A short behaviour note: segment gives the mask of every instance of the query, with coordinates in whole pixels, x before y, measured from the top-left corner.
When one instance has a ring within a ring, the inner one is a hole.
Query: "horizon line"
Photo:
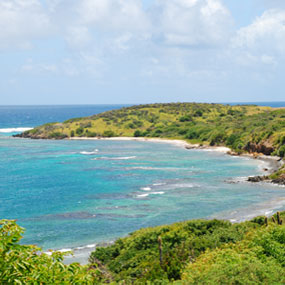
[[[0,103],[0,107],[12,107],[10,106],[17,107],[21,107],[28,106],[26,107],[33,106],[105,106],[116,105],[121,106],[128,105],[133,106],[138,105],[159,104],[183,103],[188,103],[209,104],[243,104],[243,105],[247,104],[268,103],[285,103],[285,101],[239,101],[219,102],[206,102],[186,101],[182,102],[178,101],[176,102],[167,102],[137,103],[108,103],[110,104],[102,103],[83,103],[75,104],[77,103],[71,104],[7,104],[1,105]]]

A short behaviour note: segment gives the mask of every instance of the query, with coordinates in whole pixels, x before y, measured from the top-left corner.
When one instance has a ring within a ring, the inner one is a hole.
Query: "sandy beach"
[[[222,152],[225,153],[232,151],[228,148],[223,146],[204,146],[206,145],[201,146],[200,144],[191,144],[183,140],[173,139],[150,138],[134,137],[120,137],[102,138],[98,138],[78,137],[75,137],[71,138],[67,138],[70,140],[101,140],[122,141],[132,141],[149,142],[162,143],[166,143],[181,147],[188,149],[204,149]]]

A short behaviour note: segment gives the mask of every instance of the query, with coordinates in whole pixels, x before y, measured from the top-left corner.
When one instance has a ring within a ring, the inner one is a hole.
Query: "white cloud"
[[[30,72],[43,73],[41,72],[48,73],[57,73],[58,69],[57,65],[55,64],[36,64],[32,62],[27,62],[29,63],[25,64],[21,67],[21,71],[24,72]]]
[[[121,32],[132,31],[145,31],[148,27],[148,20],[143,10],[141,1],[137,0],[106,0],[102,1],[90,0],[82,0],[78,5],[78,9],[79,21],[84,24],[92,26],[95,28],[99,28],[102,30],[117,31]]]
[[[66,33],[65,38],[69,46],[71,46],[77,48],[81,48],[85,47],[91,42],[92,38],[92,37],[87,27],[83,26],[77,26],[73,27],[68,27]]]
[[[277,54],[285,57],[285,10],[281,10],[271,9],[272,10],[265,11],[262,16],[256,18],[254,22],[250,25],[242,28],[238,31],[236,36],[232,42],[233,47],[237,48],[246,49],[250,51],[255,53],[264,54],[271,57]]]
[[[49,32],[51,25],[48,17],[43,8],[41,4],[38,0],[0,0],[0,48],[4,49],[7,48],[27,48],[31,47],[31,42],[33,39],[41,37]]]
[[[229,38],[233,23],[230,12],[225,8],[219,0],[158,0],[156,6],[154,17],[157,17],[157,13],[159,14],[158,19],[154,19],[154,24],[164,43],[171,45],[194,46],[215,46],[226,42]]]

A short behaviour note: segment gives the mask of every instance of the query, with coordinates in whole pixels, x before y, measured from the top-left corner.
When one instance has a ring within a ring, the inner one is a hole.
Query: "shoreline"
[[[284,164],[281,158],[276,156],[267,156],[263,154],[250,154],[250,153],[238,155],[233,152],[230,148],[223,146],[212,146],[196,144],[192,144],[184,140],[176,139],[151,138],[137,137],[121,137],[101,138],[93,137],[95,138],[81,137],[72,137],[65,140],[97,140],[120,141],[132,141],[147,142],[162,143],[166,143],[171,144],[175,146],[184,148],[188,150],[195,149],[199,150],[214,151],[230,155],[232,156],[243,157],[260,160],[262,162],[266,164],[263,168],[263,172],[269,175],[279,170],[280,167]]]
[[[261,216],[270,217],[278,211],[283,211],[285,203],[285,197],[281,198],[275,198],[265,202],[254,204],[250,206],[243,207],[233,210],[224,211],[218,214],[214,214],[204,218],[193,219],[189,219],[189,221],[194,220],[211,220],[216,219],[226,221],[228,221],[233,224],[249,221],[257,217]],[[88,264],[88,259],[91,253],[99,247],[107,247],[112,245],[119,239],[123,238],[128,237],[130,233],[127,234],[108,241],[95,243],[88,245],[80,246],[73,248],[54,250],[53,251],[67,252],[72,251],[73,254],[65,256],[64,261],[65,264],[70,264],[75,262],[79,262],[80,264],[84,265]],[[175,222],[176,223],[183,222],[182,220]],[[172,225],[170,224],[162,224],[162,226],[167,225]],[[45,253],[51,255],[50,251]]]
[[[147,142],[166,143],[170,144],[187,149],[201,149],[217,151],[225,153],[231,151],[230,148],[222,146],[204,146],[206,145],[201,146],[200,144],[193,144],[186,142],[188,141],[177,139],[150,138],[138,137],[117,137],[103,138],[99,138],[93,137],[95,138],[81,137],[73,137],[71,138],[67,138],[67,140],[99,140],[120,141],[132,141]]]
[[[64,140],[100,141],[98,140],[109,141],[135,141],[142,142],[165,143],[170,144],[177,147],[183,148],[186,150],[195,150],[214,151],[233,156],[248,158],[253,159],[258,159],[262,164],[260,169],[264,174],[265,168],[269,169],[265,172],[268,174],[278,169],[281,165],[279,157],[274,157],[262,155],[251,154],[247,154],[237,155],[230,150],[232,149],[222,146],[209,146],[197,144],[191,144],[184,140],[174,139],[151,138],[135,137],[122,137],[100,138],[75,137],[66,139]],[[111,245],[115,241],[113,240],[102,243],[82,246],[71,248],[58,250],[62,252],[72,250],[74,254],[74,256],[69,255],[65,257],[64,262],[67,264],[75,262],[78,262],[82,264],[87,264],[90,253],[96,249],[96,247],[105,246]],[[237,218],[236,217],[224,218],[220,217],[220,219],[227,220],[233,223],[249,220],[254,217],[262,214],[263,212],[266,216],[271,214],[272,210],[270,206],[271,201],[268,201],[269,204],[267,205],[262,209],[258,209],[255,214],[250,215],[245,218],[244,216]]]

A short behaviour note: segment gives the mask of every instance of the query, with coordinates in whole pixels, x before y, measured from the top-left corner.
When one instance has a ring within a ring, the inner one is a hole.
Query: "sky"
[[[163,102],[240,102],[285,101],[284,89],[285,77],[285,0],[0,0],[0,105],[77,104],[133,104]]]

